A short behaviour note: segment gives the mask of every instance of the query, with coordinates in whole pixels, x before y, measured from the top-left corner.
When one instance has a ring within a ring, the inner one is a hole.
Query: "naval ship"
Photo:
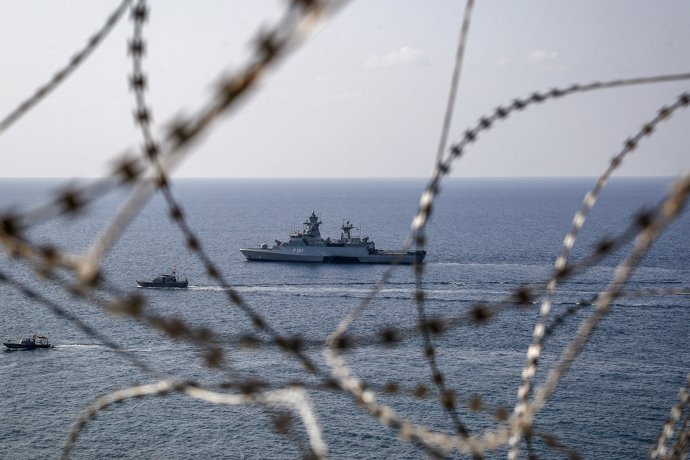
[[[313,210],[308,219],[304,222],[302,231],[292,230],[286,243],[276,239],[272,247],[265,243],[257,248],[239,249],[248,261],[313,262],[390,264],[395,263],[403,264],[422,263],[426,254],[425,250],[388,250],[376,249],[374,242],[365,237],[353,236],[352,231],[354,227],[349,221],[344,222],[340,239],[322,238],[319,229],[321,223]]]

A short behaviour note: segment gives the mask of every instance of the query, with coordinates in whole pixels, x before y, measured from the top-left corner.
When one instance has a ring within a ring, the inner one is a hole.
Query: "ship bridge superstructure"
[[[313,209],[311,214],[303,224],[303,230],[301,231],[293,230],[290,234],[290,244],[298,244],[302,243],[310,245],[317,244],[325,244],[325,241],[322,239],[319,228],[322,222],[318,218]]]

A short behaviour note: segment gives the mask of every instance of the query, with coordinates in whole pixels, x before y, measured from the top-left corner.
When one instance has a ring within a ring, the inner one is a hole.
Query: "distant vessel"
[[[188,281],[186,278],[183,280],[177,276],[175,268],[173,268],[171,274],[164,274],[156,277],[149,281],[141,281],[137,280],[138,287],[155,288],[188,288]]]
[[[341,227],[342,231],[340,239],[334,240],[330,238],[322,239],[319,229],[321,223],[313,210],[311,214],[303,224],[303,231],[291,231],[288,242],[275,241],[275,245],[270,247],[265,243],[258,248],[239,249],[249,261],[319,262],[346,263],[370,263],[387,264],[396,263],[403,264],[422,263],[426,254],[425,250],[408,250],[410,251],[376,249],[374,242],[367,237],[352,236],[353,225],[347,220]]]
[[[13,350],[31,350],[39,348],[51,348],[48,337],[43,336],[34,334],[32,337],[26,337],[16,340],[9,340],[3,343],[8,349]]]

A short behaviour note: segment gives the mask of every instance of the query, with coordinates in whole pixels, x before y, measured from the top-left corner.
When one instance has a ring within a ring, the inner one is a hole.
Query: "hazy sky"
[[[218,122],[176,172],[177,177],[425,177],[431,173],[441,128],[464,4],[461,0],[369,0],[350,3],[265,78],[258,89],[240,108]],[[498,105],[540,90],[595,81],[690,71],[690,0],[478,1],[474,11],[451,138],[458,141],[466,128]],[[113,157],[142,143],[133,121],[134,99],[127,85],[132,66],[125,47],[133,32],[129,14],[79,70],[44,102],[0,136],[0,177],[99,176],[108,171]],[[453,176],[598,176],[625,140],[682,92],[690,90],[690,81],[582,94],[535,107],[509,119],[484,135],[453,168]],[[284,1],[151,1],[151,15],[144,31],[148,48],[144,64],[150,82],[148,94],[156,127],[170,121],[176,114],[192,112],[207,100],[220,73],[243,66],[259,29],[279,17]],[[7,1],[0,2],[0,116],[4,116],[69,60],[120,1]],[[678,175],[690,167],[690,109],[678,113],[625,162],[620,175]]]

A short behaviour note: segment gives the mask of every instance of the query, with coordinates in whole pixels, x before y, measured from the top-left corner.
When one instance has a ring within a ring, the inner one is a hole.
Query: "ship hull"
[[[51,348],[52,345],[49,342],[47,337],[43,336],[34,335],[33,337],[24,337],[20,339],[16,340],[8,340],[7,342],[3,342],[3,345],[7,347],[8,351],[13,350],[32,350],[42,348]]]
[[[42,349],[51,348],[52,346],[53,345],[47,344],[31,345],[27,345],[15,343],[4,343],[2,344],[11,350],[27,350]]]
[[[180,282],[164,282],[166,283],[155,282],[137,281],[138,287],[153,288],[188,288],[188,281]]]
[[[334,251],[327,247],[319,248],[298,248],[299,252],[286,247],[274,249],[253,248],[240,250],[245,257],[249,261],[290,262],[319,263],[358,264],[405,264],[422,263],[425,256],[425,251],[377,251],[370,254],[366,249],[358,250],[354,249],[350,251],[344,250]]]

